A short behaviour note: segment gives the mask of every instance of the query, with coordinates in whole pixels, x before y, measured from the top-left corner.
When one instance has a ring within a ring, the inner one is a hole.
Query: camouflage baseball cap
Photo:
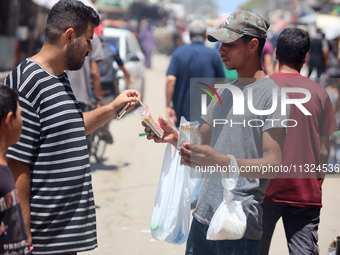
[[[270,23],[264,18],[258,14],[254,12],[244,11],[237,11],[230,14],[228,18],[225,21],[221,28],[207,36],[207,39],[212,42],[220,41],[223,43],[230,43],[237,40],[243,36],[247,35],[259,38],[267,38],[267,31],[270,25]]]

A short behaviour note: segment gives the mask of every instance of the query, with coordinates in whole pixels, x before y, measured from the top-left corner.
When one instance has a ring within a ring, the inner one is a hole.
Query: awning
[[[298,17],[297,23],[304,24],[312,24],[316,22],[317,20],[317,15],[318,17],[317,13],[313,13],[306,15],[299,18]]]
[[[340,17],[335,15],[327,14],[321,14],[313,13],[302,17],[298,19],[298,23],[307,24],[315,24],[316,27],[322,29],[322,31],[325,35],[327,40],[331,40],[336,38],[340,36]]]
[[[336,25],[335,25],[323,28],[322,31],[324,33],[327,40],[331,40],[336,38],[340,36],[340,24]]]
[[[325,28],[337,25],[340,25],[340,17],[335,15],[323,14],[318,14],[317,16],[316,25],[317,27],[322,29]]]
[[[340,36],[340,17],[338,16],[326,14],[318,14],[316,22],[316,25],[317,27],[322,29],[322,31],[325,35],[327,40],[331,40],[336,38]]]

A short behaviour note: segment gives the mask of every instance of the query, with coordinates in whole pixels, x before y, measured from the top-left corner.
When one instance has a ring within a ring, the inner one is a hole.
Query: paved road
[[[80,254],[87,255],[112,255],[116,254],[123,255],[161,255],[184,254],[185,245],[178,246],[154,240],[150,233],[150,220],[160,172],[165,145],[161,144],[155,144],[143,138],[138,137],[138,133],[143,131],[139,118],[133,113],[129,113],[119,121],[112,121],[110,129],[114,135],[115,141],[113,145],[108,146],[105,155],[106,159],[103,164],[92,164],[93,174],[93,185],[97,207],[98,249]],[[321,254],[327,254],[328,245],[336,235],[340,235],[340,220],[339,215],[340,209],[339,178],[326,178],[324,185],[324,207],[322,211],[319,235]],[[170,60],[167,56],[157,55],[153,57],[153,70],[147,70],[145,94],[142,101],[149,106],[154,117],[165,114],[165,72]],[[272,241],[271,255],[281,255],[288,254],[281,222],[279,222]]]

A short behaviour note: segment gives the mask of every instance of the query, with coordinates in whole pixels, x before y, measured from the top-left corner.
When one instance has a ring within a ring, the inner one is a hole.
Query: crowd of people
[[[321,62],[327,66],[326,49],[321,35],[311,39],[307,32],[299,28],[285,28],[278,36],[275,49],[268,43],[267,36],[270,23],[259,14],[249,11],[236,11],[228,16],[219,29],[207,35],[205,23],[201,20],[193,20],[189,26],[191,44],[174,49],[166,75],[166,98],[167,120],[160,117],[157,124],[165,131],[162,139],[146,126],[147,139],[160,143],[170,143],[177,149],[179,119],[183,116],[190,121],[199,120],[202,144],[185,143],[178,148],[183,163],[193,167],[230,166],[230,155],[236,157],[237,166],[257,168],[281,166],[319,167],[320,171],[299,172],[301,174],[269,171],[241,171],[236,187],[232,190],[235,200],[240,201],[247,218],[246,230],[243,237],[237,240],[207,240],[206,236],[210,221],[223,199],[223,188],[219,172],[212,178],[203,172],[195,194],[193,217],[185,253],[195,255],[268,254],[271,240],[278,219],[283,218],[289,254],[319,254],[318,241],[318,229],[322,196],[321,189],[325,174],[329,168],[330,136],[339,129],[335,113],[340,109],[339,84],[339,73],[335,70],[331,76],[332,85],[327,89],[299,73],[307,61],[311,71],[313,59],[307,55],[311,48],[317,52]],[[53,6],[47,18],[45,40],[41,50],[35,55],[27,59],[12,70],[0,87],[0,193],[0,254],[51,254],[72,255],[97,248],[95,204],[92,187],[87,135],[101,127],[116,115],[129,103],[127,111],[132,111],[141,96],[137,90],[126,90],[105,104],[101,104],[101,84],[98,62],[102,60],[101,37],[95,34],[95,28],[100,25],[100,18],[94,10],[79,1],[62,0]],[[190,78],[221,78],[228,82],[225,87],[217,90],[222,106],[215,106],[214,102],[210,102],[205,114],[189,110],[194,106],[187,103],[195,99],[190,92]],[[139,39],[152,37],[147,22],[143,22]],[[227,81],[223,66],[228,70],[235,70],[238,78]],[[151,48],[145,44],[146,66],[151,68]],[[204,46],[205,38],[220,45],[218,51]],[[235,110],[237,99],[246,99],[242,114]],[[96,100],[96,107],[90,110],[92,85]],[[215,125],[215,119],[224,119],[228,125]],[[273,54],[278,63],[276,69],[273,60]],[[236,99],[234,87],[239,94]],[[285,92],[290,99],[283,97]]]

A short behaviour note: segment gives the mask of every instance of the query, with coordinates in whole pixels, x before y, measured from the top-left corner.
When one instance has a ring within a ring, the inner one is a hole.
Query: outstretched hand
[[[113,101],[115,110],[117,111],[117,115],[119,111],[124,108],[125,105],[130,102],[131,103],[129,107],[128,106],[127,111],[132,111],[135,107],[136,104],[141,97],[139,92],[135,90],[125,90]]]
[[[207,145],[197,145],[188,143],[184,143],[183,146],[179,147],[179,153],[182,158],[184,164],[193,167],[199,166],[198,167],[222,165],[229,165],[230,161],[229,157],[221,154],[218,151]]]

